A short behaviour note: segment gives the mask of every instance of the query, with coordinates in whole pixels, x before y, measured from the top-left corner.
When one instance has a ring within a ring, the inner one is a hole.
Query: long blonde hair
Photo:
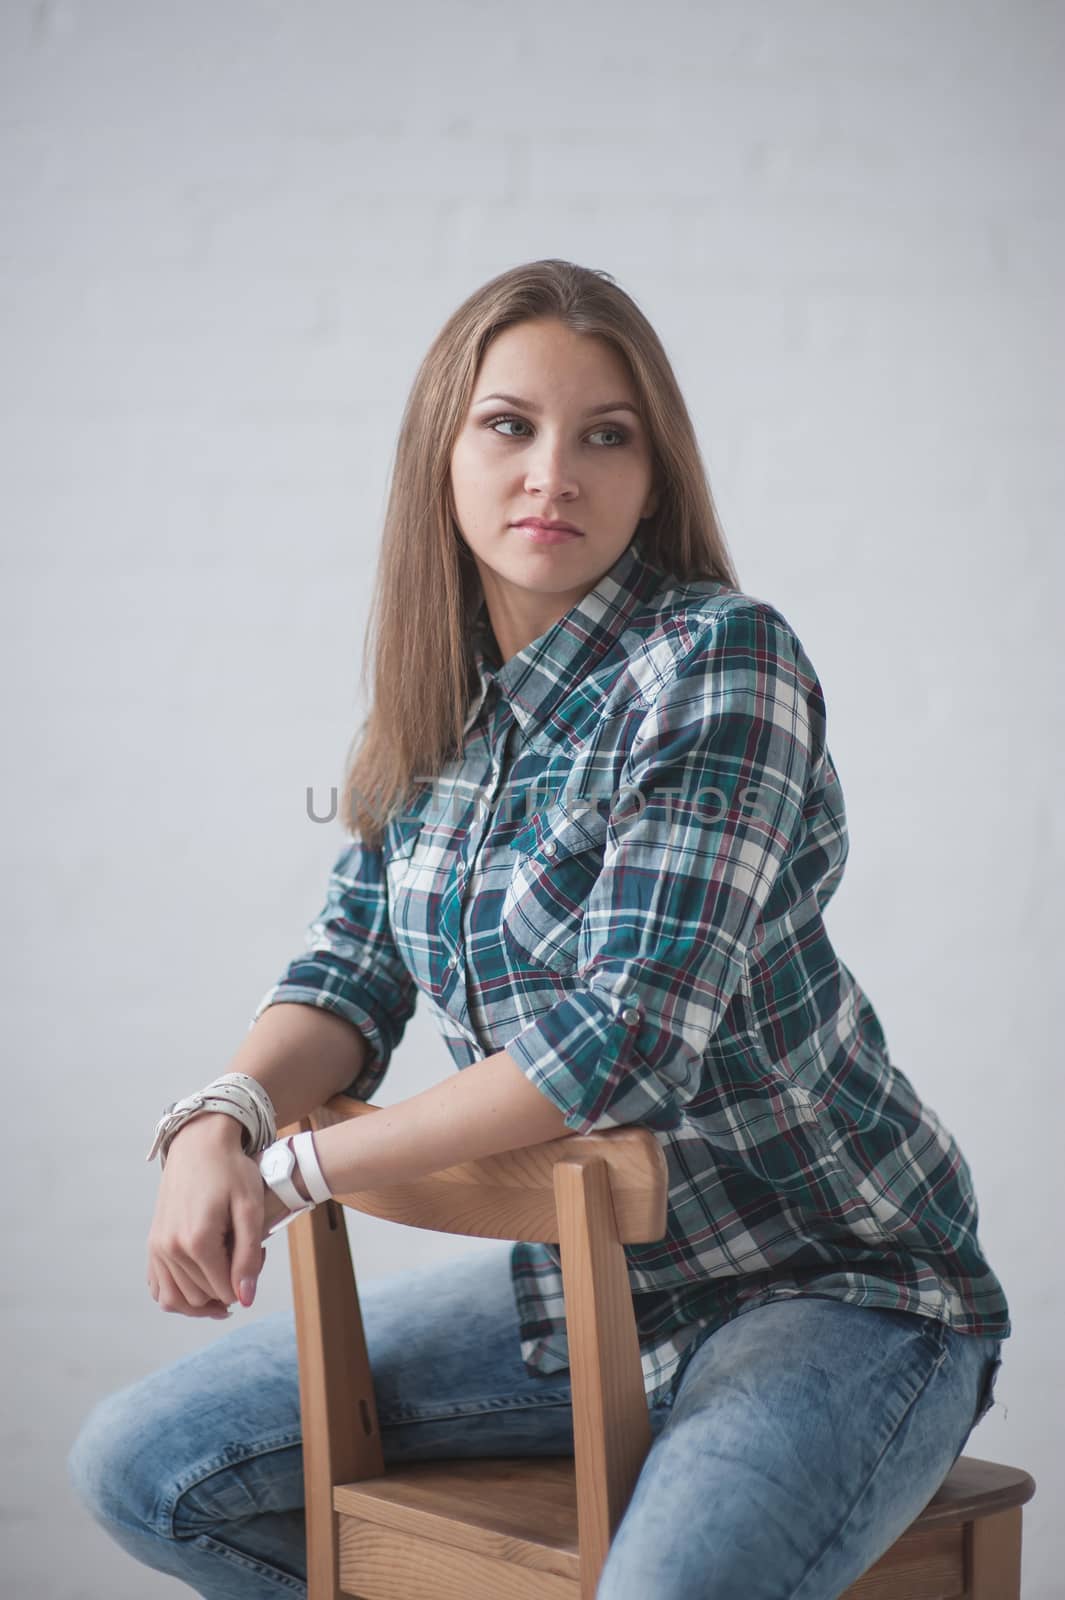
[[[709,578],[739,589],[711,494],[691,420],[670,363],[654,329],[633,300],[607,273],[554,258],[514,266],[475,290],[446,321],[420,364],[401,420],[363,655],[362,682],[372,673],[371,710],[348,751],[341,810],[343,824],[370,847],[381,845],[385,819],[407,803],[418,780],[435,774],[462,749],[464,723],[477,683],[469,626],[484,596],[479,573],[457,525],[450,483],[450,458],[468,411],[481,360],[493,337],[514,324],[551,316],[574,332],[606,339],[628,365],[650,441],[658,499],[655,513],[640,524],[640,547],[655,564],[682,580]]]

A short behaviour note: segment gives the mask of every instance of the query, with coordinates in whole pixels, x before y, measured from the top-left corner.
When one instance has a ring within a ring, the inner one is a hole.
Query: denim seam
[[[306,1582],[283,1572],[271,1565],[234,1549],[210,1535],[204,1533],[196,1535],[192,1542],[198,1547],[219,1555],[238,1567],[274,1581],[289,1592],[303,1596],[308,1595]]]
[[[999,1343],[994,1352],[989,1352],[981,1383],[977,1414],[973,1427],[977,1426],[991,1410],[997,1402],[995,1396],[998,1378],[1002,1365],[1002,1356],[1001,1343]]]
[[[846,1514],[786,1600],[801,1600],[801,1592],[836,1545],[883,1465],[888,1452],[903,1424],[911,1414],[949,1354],[946,1344],[940,1343],[934,1364],[930,1367],[920,1388],[902,1414],[884,1445],[865,1482],[848,1509]]]
[[[950,1325],[941,1318],[926,1316],[923,1319],[922,1333],[928,1337],[935,1348],[940,1349],[944,1348],[948,1345],[950,1337],[954,1331]]]
[[[155,1513],[156,1531],[171,1539],[196,1536],[178,1534],[175,1525],[175,1515],[178,1503],[189,1490],[226,1468],[240,1465],[263,1456],[294,1447],[302,1448],[302,1435],[300,1431],[294,1432],[289,1431],[242,1449],[231,1446],[199,1463],[183,1477],[176,1479],[169,1493],[160,1503]]]
[[[262,1575],[273,1579],[297,1593],[306,1596],[306,1584],[263,1563],[223,1545],[206,1534],[191,1535],[187,1542],[202,1547],[208,1545],[230,1559],[253,1569]],[[115,1526],[135,1536],[149,1535],[153,1537],[170,1538],[177,1542],[176,1536],[140,1523],[130,1523],[119,1517],[109,1516],[104,1521],[94,1512],[90,1511],[93,1521],[107,1533]]]
[[[511,1410],[531,1410],[541,1407],[572,1406],[572,1391],[568,1388],[534,1395],[501,1396],[463,1405],[409,1406],[400,1405],[386,1412],[378,1408],[378,1424],[383,1427],[398,1423],[439,1420],[453,1420]]]

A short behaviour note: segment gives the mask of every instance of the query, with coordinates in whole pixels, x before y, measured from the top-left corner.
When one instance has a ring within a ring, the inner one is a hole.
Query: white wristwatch
[[[288,1214],[277,1220],[267,1232],[270,1236],[319,1203],[332,1197],[318,1161],[311,1132],[305,1131],[295,1135],[289,1135],[270,1144],[259,1154],[258,1161],[263,1180],[288,1208]],[[311,1199],[304,1199],[291,1179],[297,1164]]]

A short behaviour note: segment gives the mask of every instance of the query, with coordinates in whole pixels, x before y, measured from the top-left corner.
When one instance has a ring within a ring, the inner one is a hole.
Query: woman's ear
[[[640,521],[645,520],[654,515],[658,508],[659,502],[659,494],[657,488],[653,488],[650,492],[646,500],[642,511]]]

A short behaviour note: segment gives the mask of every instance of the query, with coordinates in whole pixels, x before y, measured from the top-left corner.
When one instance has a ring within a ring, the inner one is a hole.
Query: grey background
[[[827,919],[836,947],[877,1005],[894,1057],[958,1138],[976,1176],[984,1244],[1015,1318],[995,1405],[968,1450],[1031,1469],[1040,1493],[1026,1511],[1025,1597],[1049,1600],[1062,1557],[1060,1199],[1061,1081],[1050,1045],[1050,1002],[1060,980],[1061,253],[1063,7],[1032,3],[490,5],[469,0],[409,5],[5,0],[0,7],[4,749],[4,1069],[7,1094],[2,1558],[11,1593],[60,1600],[139,1600],[188,1591],[125,1558],[79,1509],[64,1479],[64,1454],[95,1397],[227,1332],[160,1312],[145,1288],[145,1243],[159,1176],[143,1159],[160,1106],[225,1070],[260,997],[301,945],[343,834],[307,817],[307,787],[323,811],[362,707],[356,676],[396,427],[416,365],[445,317],[477,284],[516,262],[554,254],[611,271],[659,327],[691,407],[743,587],[782,608],[820,671],[851,825],[851,863]],[[355,1216],[350,1233],[365,1277],[471,1247]],[[451,1068],[427,1018],[415,1017],[378,1099],[405,1100]],[[252,1317],[289,1305],[287,1247],[273,1247]]]

